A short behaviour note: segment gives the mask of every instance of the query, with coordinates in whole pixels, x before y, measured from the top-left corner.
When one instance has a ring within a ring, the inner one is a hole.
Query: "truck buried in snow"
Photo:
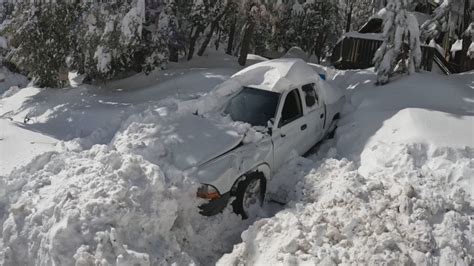
[[[259,63],[246,68],[235,74],[220,87],[230,87],[228,95],[220,104],[219,115],[248,126],[255,132],[259,132],[259,137],[249,137],[249,131],[233,130],[214,122],[206,116],[197,114],[183,119],[180,123],[180,132],[187,132],[177,150],[176,161],[185,169],[194,168],[193,175],[201,184],[197,192],[198,197],[207,200],[200,208],[203,215],[215,215],[231,202],[234,211],[246,219],[255,207],[263,203],[267,183],[275,172],[282,166],[292,153],[303,155],[322,139],[334,133],[344,100],[342,91],[331,86],[320,78],[310,65],[300,59],[278,59]]]

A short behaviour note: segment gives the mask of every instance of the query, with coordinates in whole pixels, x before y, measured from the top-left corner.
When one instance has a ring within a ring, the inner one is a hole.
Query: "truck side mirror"
[[[276,119],[272,118],[271,117],[270,121],[267,122],[267,132],[271,137],[273,130],[272,130],[273,128],[274,120]]]

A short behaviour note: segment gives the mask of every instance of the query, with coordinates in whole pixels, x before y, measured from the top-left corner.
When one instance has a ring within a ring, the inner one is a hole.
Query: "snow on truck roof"
[[[247,86],[280,93],[299,86],[311,83],[316,83],[321,80],[318,75],[306,62],[301,59],[289,58],[281,58],[262,62],[252,65],[238,72],[230,78],[236,80],[243,86]]]

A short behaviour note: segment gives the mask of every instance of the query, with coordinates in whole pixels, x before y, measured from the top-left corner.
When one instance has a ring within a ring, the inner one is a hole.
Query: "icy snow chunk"
[[[450,51],[453,57],[454,57],[456,52],[462,50],[463,40],[461,39],[459,39],[455,41],[456,42],[452,44]]]
[[[79,86],[82,85],[83,81],[85,77],[85,75],[83,74],[81,75],[80,73],[76,72],[69,72],[68,75],[69,82],[70,86],[74,88]]]
[[[2,36],[0,36],[0,48],[4,49],[8,49],[8,42],[6,38]]]

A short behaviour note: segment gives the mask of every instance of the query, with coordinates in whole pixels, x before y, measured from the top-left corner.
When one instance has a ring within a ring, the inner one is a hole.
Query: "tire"
[[[240,214],[243,220],[248,219],[250,213],[248,213],[256,207],[256,204],[261,205],[257,207],[261,207],[263,205],[265,193],[266,183],[265,177],[262,172],[252,172],[244,176],[243,180],[237,183],[237,187],[236,191],[234,195],[236,199],[232,202],[233,210],[236,214]]]
[[[337,129],[337,125],[332,131],[328,133],[327,137],[328,139],[332,139],[336,136],[335,135]]]

